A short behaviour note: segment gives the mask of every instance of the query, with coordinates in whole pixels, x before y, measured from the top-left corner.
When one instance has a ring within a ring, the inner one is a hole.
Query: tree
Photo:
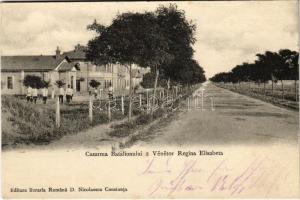
[[[298,67],[299,69],[299,62],[298,64],[299,58],[299,53],[295,51],[292,51],[288,49],[281,49],[283,50],[279,50],[279,55],[284,59],[286,64],[287,64],[286,73],[285,75],[286,79],[290,80],[294,80],[295,99],[297,101],[298,96],[297,91],[297,80],[299,80],[299,72]]]
[[[258,83],[264,83],[264,89],[265,87],[265,83],[270,80],[272,81],[272,97],[273,95],[273,85],[275,81],[280,80],[281,83],[282,99],[284,99],[284,85],[283,80],[295,80],[295,96],[297,101],[297,80],[299,80],[299,74],[298,70],[299,66],[298,62],[299,56],[298,52],[287,49],[282,49],[277,52],[266,51],[265,53],[256,55],[258,59],[253,62],[255,63],[243,63],[242,65],[238,65],[231,70],[232,74],[228,73],[220,73],[209,79],[215,82],[226,82],[229,77],[229,81],[234,82],[242,80],[254,81]]]
[[[50,81],[43,81],[42,86],[45,88],[49,88],[50,86]]]
[[[96,89],[94,88],[99,88],[97,87],[101,85],[101,83],[97,81],[92,79],[93,80],[90,80],[89,84],[92,88]]]
[[[211,78],[210,79],[211,81],[216,82],[222,82],[226,83],[231,82],[231,72],[220,72],[222,73],[218,73]]]
[[[54,83],[60,88],[63,87],[66,83],[65,84],[63,80],[58,80]]]
[[[156,71],[155,87],[156,88],[158,76],[158,68],[163,63],[172,58],[168,51],[168,44],[165,39],[157,22],[157,19],[153,13],[146,12],[144,13],[131,13],[129,12],[117,15],[110,26],[106,27],[95,22],[91,25],[88,28],[97,32],[98,36],[88,42],[87,55],[87,59],[96,64],[120,63],[129,68],[130,79],[129,98],[129,107],[128,118],[131,119],[132,101],[132,65],[136,64],[142,67],[150,67]],[[154,96],[155,94],[155,89],[154,90]]]
[[[42,78],[38,76],[34,75],[26,75],[23,81],[23,85],[27,87],[38,88],[36,89],[42,88],[44,83],[43,82]]]
[[[274,81],[277,80],[278,77],[281,77],[277,70],[275,69],[279,69],[281,67],[282,63],[282,61],[278,53],[274,52],[267,51],[263,54],[257,54],[258,60],[254,63],[257,65],[254,65],[254,72],[256,79],[258,79],[271,80],[272,84],[272,89],[271,91],[273,97],[274,89]],[[257,67],[261,66],[260,67],[260,68]]]
[[[143,76],[143,81],[142,79],[141,86],[144,88],[154,88],[155,78],[156,78],[156,74],[152,72],[149,72]],[[163,87],[167,87],[167,79],[163,76],[161,75],[158,80],[157,85],[158,86]]]
[[[188,79],[182,79],[182,72],[186,72],[188,74],[196,74],[190,71],[192,69],[199,70],[190,66],[186,65],[192,59],[194,51],[192,47],[196,40],[194,34],[195,36],[196,25],[192,21],[188,21],[185,16],[185,12],[183,10],[179,10],[176,4],[170,4],[168,7],[164,6],[159,6],[156,11],[159,26],[161,27],[164,36],[167,40],[170,54],[172,54],[174,58],[171,62],[163,63],[160,69],[164,77],[167,77],[174,81],[182,82],[189,81]]]
[[[275,52],[268,53],[270,54],[269,56],[267,51],[266,54],[268,58],[273,64],[272,68],[273,73],[277,80],[280,80],[282,88],[281,87],[282,95],[282,99],[284,99],[284,85],[283,80],[287,77],[288,67],[287,63],[286,62],[282,56],[279,53]],[[270,56],[271,54],[272,56],[272,57]]]
[[[198,63],[196,60],[192,59],[189,59],[182,62],[181,63],[182,67],[183,65],[184,67],[179,68],[178,74],[177,81],[182,84],[194,84],[198,83],[203,82],[207,79],[206,78],[204,74],[205,73],[203,69]]]

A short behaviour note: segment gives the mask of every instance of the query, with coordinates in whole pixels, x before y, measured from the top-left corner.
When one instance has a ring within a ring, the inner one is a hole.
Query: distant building
[[[79,94],[87,94],[90,90],[89,81],[94,80],[101,82],[100,88],[106,91],[111,83],[115,92],[126,93],[129,88],[129,70],[124,66],[120,64],[95,65],[86,60],[85,47],[78,44],[73,51],[65,52],[61,54],[58,47],[54,55],[24,56],[1,56],[1,82],[2,94],[25,94],[25,89],[22,83],[26,75],[35,75],[40,76],[43,80],[50,81],[51,86],[50,88],[56,89],[55,81],[60,80],[68,84]],[[149,69],[145,69],[134,65],[132,70],[133,80],[133,86],[139,84],[142,80],[143,75],[149,71]]]
[[[115,91],[120,93],[128,91],[130,78],[129,73],[129,69],[123,65],[119,64],[95,65],[86,59],[85,48],[87,48],[79,44],[75,46],[73,51],[63,53],[63,55],[67,57],[71,62],[78,69],[77,74],[76,87],[76,91],[82,93],[88,92],[90,88],[89,83],[92,79],[100,82],[101,84],[99,87],[104,90],[107,90],[111,83]],[[143,74],[150,70],[140,68],[136,65],[133,65],[133,86],[139,84],[142,80]]]
[[[51,88],[56,88],[55,82],[58,80],[63,80],[67,84],[74,85],[76,78],[76,68],[66,57],[62,57],[58,48],[55,55],[50,55],[16,56],[1,56],[1,94],[25,94],[26,90],[23,85],[23,81],[26,75],[34,75],[39,76],[46,81],[50,81]]]

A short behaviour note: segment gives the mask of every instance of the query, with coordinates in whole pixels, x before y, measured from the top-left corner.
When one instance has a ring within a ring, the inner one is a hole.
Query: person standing
[[[38,93],[37,89],[35,86],[32,90],[32,97],[35,104],[37,103]]]
[[[95,99],[97,99],[98,93],[98,88],[96,86],[94,90],[94,95]]]
[[[63,99],[64,95],[65,92],[63,87],[61,85],[59,88],[59,99],[60,103],[63,103]]]
[[[42,89],[42,93],[43,103],[46,104],[48,96],[48,88],[44,87]]]
[[[71,86],[69,84],[68,87],[66,90],[66,95],[67,103],[70,103],[71,100],[73,95],[73,89],[69,87]]]
[[[51,98],[54,99],[55,95],[55,91],[54,87],[52,87],[51,94]]]
[[[31,102],[32,100],[32,89],[29,85],[27,89],[26,98],[27,102]]]

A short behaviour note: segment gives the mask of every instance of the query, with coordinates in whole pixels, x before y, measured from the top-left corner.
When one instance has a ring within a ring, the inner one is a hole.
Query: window
[[[7,79],[7,89],[13,89],[13,77],[12,76],[8,76]]]
[[[46,81],[48,81],[50,79],[49,74],[50,73],[43,73],[42,75],[42,79]]]
[[[80,71],[80,63],[76,63],[75,66],[76,70]]]

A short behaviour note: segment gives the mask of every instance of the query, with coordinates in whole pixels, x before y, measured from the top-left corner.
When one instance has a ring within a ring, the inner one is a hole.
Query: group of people
[[[38,89],[35,87],[31,88],[33,87],[28,86],[27,90],[26,97],[27,102],[34,102],[35,104],[37,103],[38,95]],[[48,96],[48,88],[44,87],[42,89],[41,87],[42,99],[44,104],[46,104]]]
[[[89,92],[89,95],[93,95],[95,98],[96,99],[98,98],[99,92],[100,94],[99,98],[101,98],[103,89],[96,88],[92,88]],[[113,96],[114,90],[111,84],[107,89],[107,92],[109,99],[113,99]]]
[[[67,104],[68,103],[70,103],[73,97],[73,90],[70,86],[69,84],[66,89],[65,91],[63,87],[60,87],[59,90],[59,99],[60,103],[63,103],[64,99],[64,94],[66,97]]]
[[[73,97],[73,89],[69,87],[71,86],[69,84],[67,88],[65,91],[63,87],[59,87],[58,94],[59,99],[60,103],[63,103],[64,99],[64,96],[66,96],[66,99],[67,103],[70,103]],[[26,98],[27,102],[34,102],[36,105],[38,97],[38,93],[39,93],[37,88],[36,87],[32,87],[28,86],[27,89]],[[48,88],[46,87],[44,87],[40,89],[40,95],[41,93],[43,103],[45,104],[47,103],[48,95]],[[54,94],[53,95],[54,97]]]
[[[38,98],[39,94],[41,94],[43,103],[45,104],[47,103],[48,95],[48,88],[46,87],[40,88],[40,93],[37,88],[38,87],[32,87],[28,86],[26,96],[27,102],[34,102],[36,105]],[[60,103],[63,103],[64,101],[64,95],[66,99],[67,104],[68,102],[69,104],[72,100],[73,96],[73,89],[72,89],[69,84],[65,90],[62,86],[59,87],[57,92]],[[113,93],[114,91],[112,85],[110,85],[107,90],[109,99],[113,99]],[[94,91],[90,91],[90,95],[94,94],[95,98],[97,98],[98,93],[98,90],[96,87]],[[55,92],[53,89],[51,96],[54,98]]]

